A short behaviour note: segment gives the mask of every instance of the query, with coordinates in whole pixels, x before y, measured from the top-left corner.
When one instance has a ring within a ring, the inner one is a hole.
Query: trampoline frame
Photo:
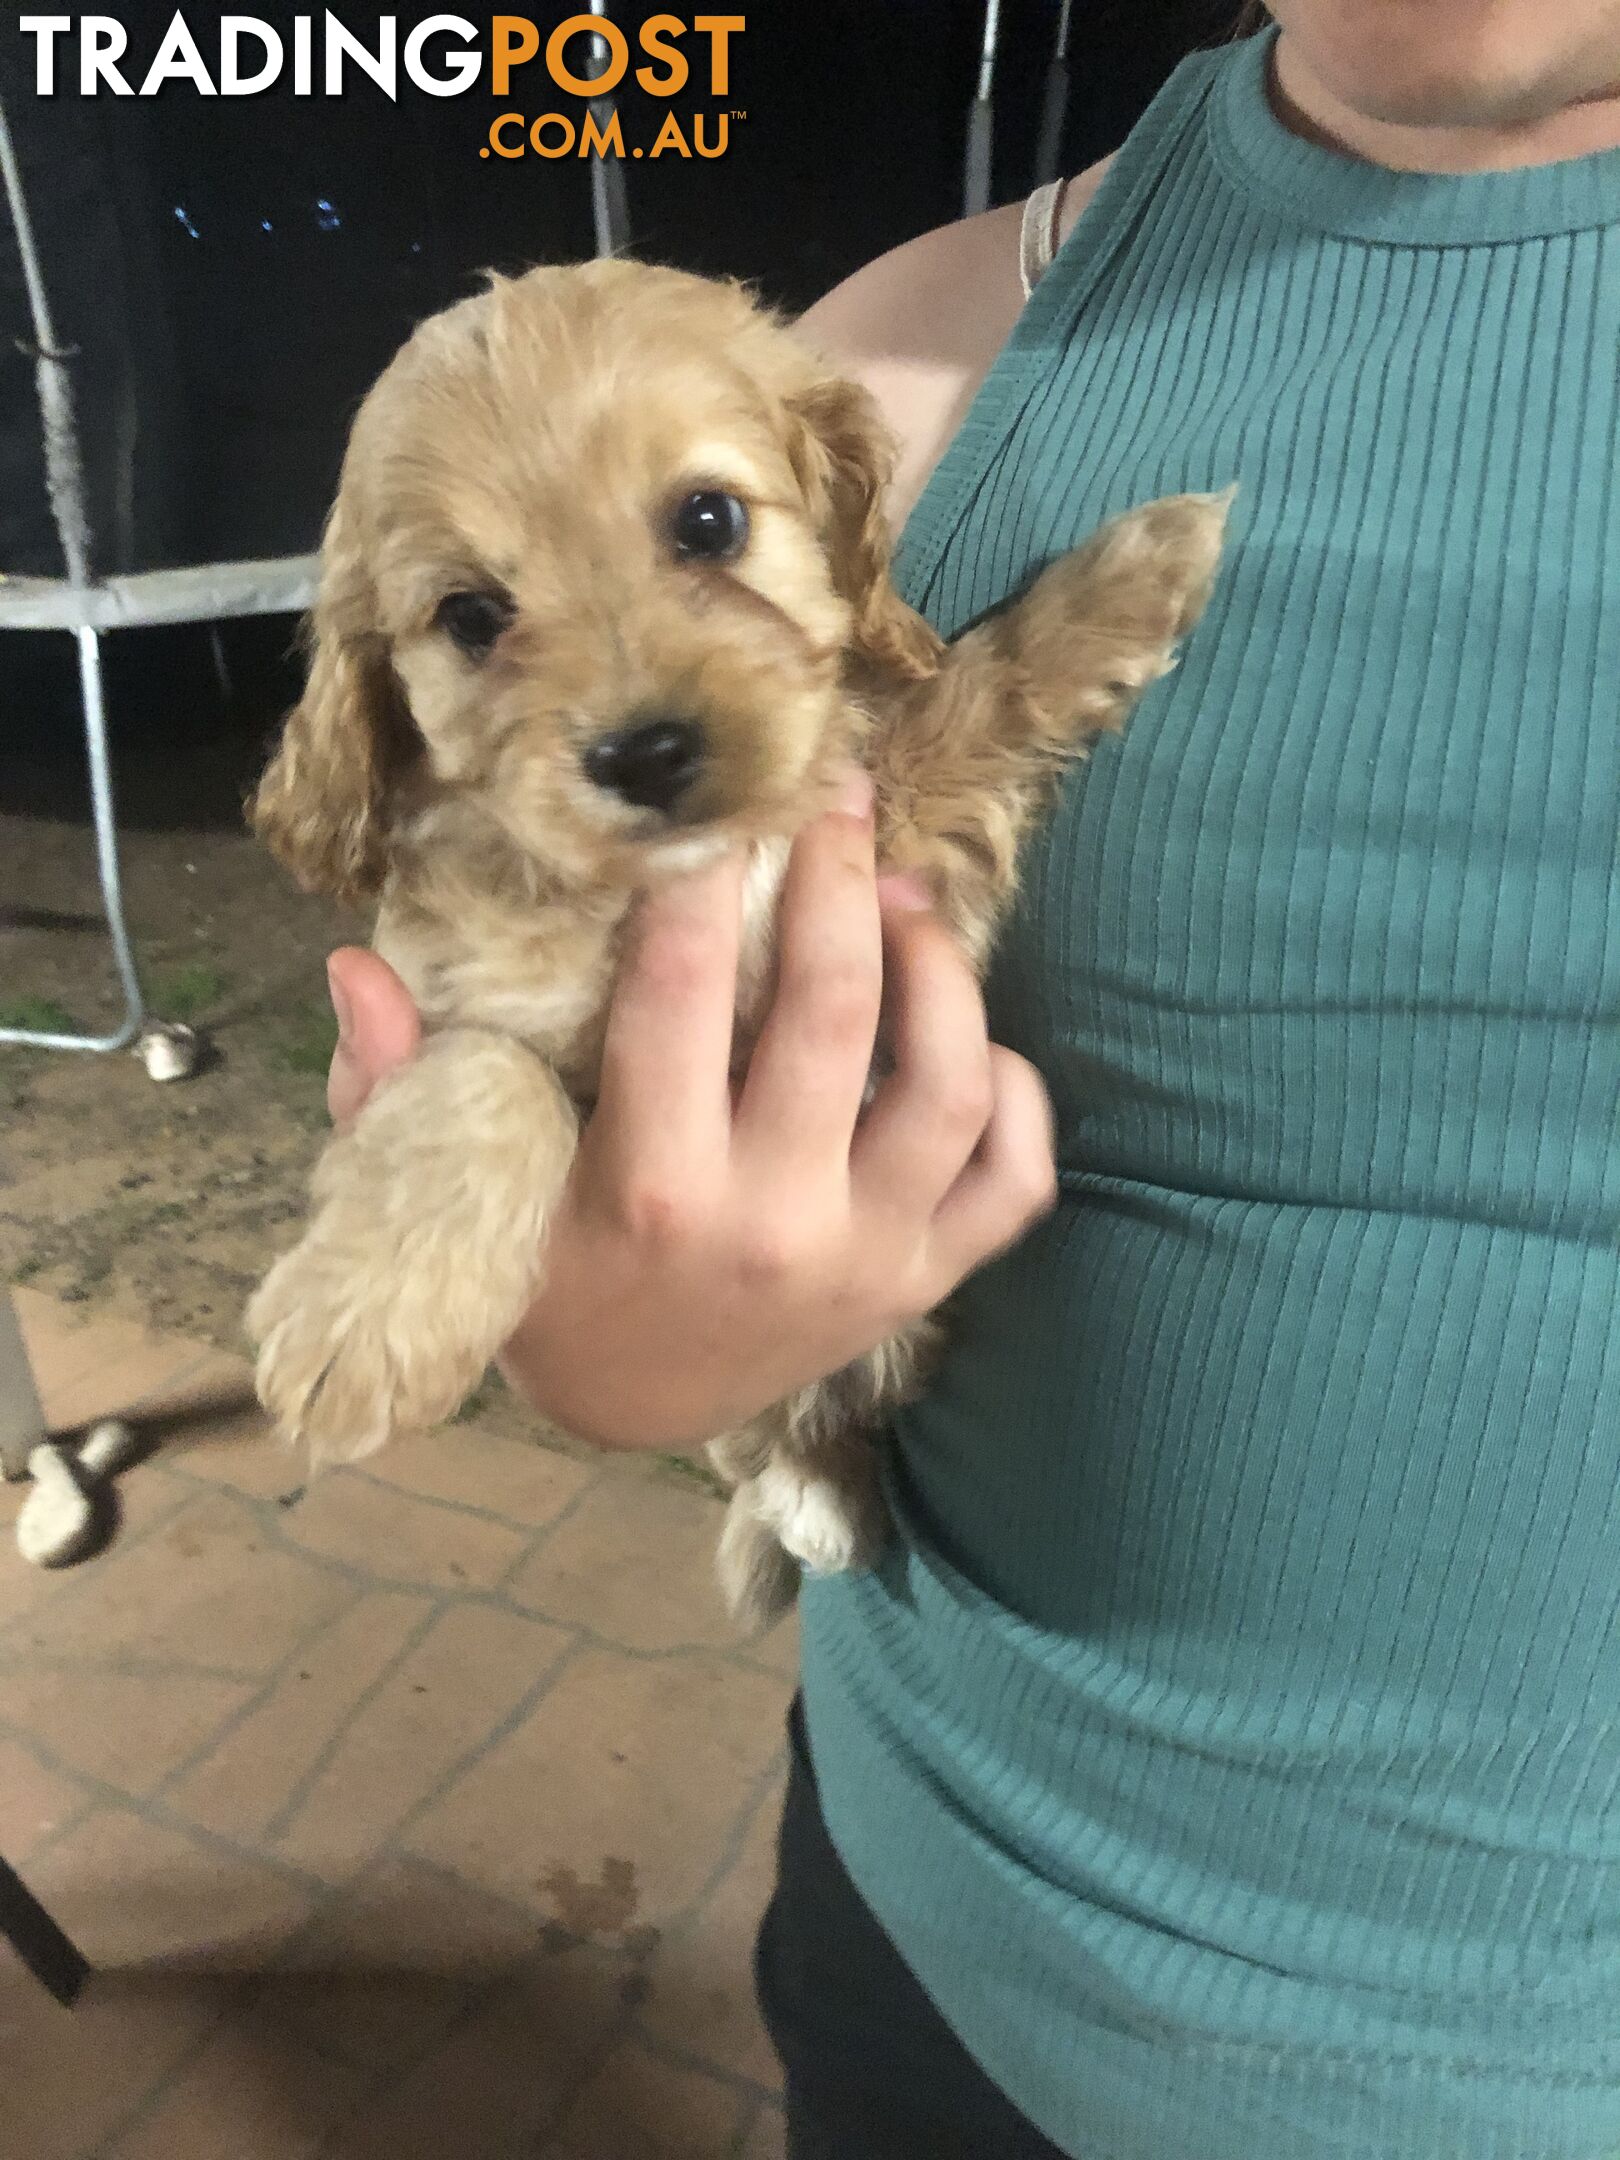
[[[95,578],[81,449],[74,409],[72,363],[77,354],[58,339],[4,100],[0,98],[0,185],[15,234],[28,304],[50,510],[67,573],[62,578],[0,577],[0,628],[66,631],[75,641],[101,906],[122,996],[122,1020],[108,1033],[0,1026],[0,1043],[107,1054],[128,1048],[149,1019],[123,899],[100,642],[108,629],[171,623],[204,623],[240,615],[304,611],[314,598],[318,558],[314,555],[252,563],[214,564],[107,579]]]

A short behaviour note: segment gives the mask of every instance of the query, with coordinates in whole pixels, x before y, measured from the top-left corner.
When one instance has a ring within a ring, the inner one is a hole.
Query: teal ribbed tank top
[[[1371,169],[1289,135],[1267,103],[1269,36],[1184,65],[1132,137],[1000,356],[904,536],[908,595],[953,633],[1110,515],[1156,494],[1240,483],[1230,553],[1215,600],[1178,669],[1073,779],[1029,869],[991,990],[996,1033],[1042,1067],[1058,1109],[1062,1202],[1052,1218],[959,1296],[953,1349],[930,1396],[898,1420],[885,1465],[899,1534],[878,1572],[806,1586],[803,1663],[810,1734],[829,1828],[858,1885],[968,2048],[1050,2139],[1085,2160],[1614,2160],[1620,2153],[1620,192],[1620,153],[1522,172],[1439,178]]]

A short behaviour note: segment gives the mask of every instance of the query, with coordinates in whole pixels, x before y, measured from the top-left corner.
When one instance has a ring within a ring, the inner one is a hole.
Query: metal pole
[[[10,1288],[0,1283],[0,1476],[15,1481],[27,1477],[30,1455],[47,1437],[46,1423]]]
[[[85,1957],[8,1864],[0,1859],[0,1936],[11,1943],[23,1964],[64,2008],[73,2006],[93,1970]]]
[[[1070,74],[1069,65],[1073,0],[1062,0],[1053,54],[1046,71],[1041,118],[1037,143],[1035,185],[1047,184],[1059,177],[1063,137],[1070,95]]]
[[[964,189],[964,214],[973,215],[987,210],[991,205],[994,125],[994,81],[999,48],[1001,0],[989,0],[987,4],[976,97],[970,109],[965,156]]]
[[[90,537],[68,353],[59,344],[8,120],[0,102],[0,178],[10,208],[30,311],[49,500],[71,588],[86,592],[91,584]],[[113,953],[124,996],[125,1012],[121,1025],[106,1036],[0,1027],[0,1042],[25,1043],[36,1047],[111,1052],[129,1046],[139,1034],[146,1015],[123,911],[98,635],[92,628],[75,629],[99,879]]]
[[[135,1042],[145,1017],[141,990],[125,917],[117,839],[116,819],[106,727],[99,633],[91,627],[75,632],[87,746],[98,871],[115,963],[125,1001],[125,1018],[118,1030],[83,1045],[112,1052]]]
[[[596,253],[600,257],[622,254],[629,248],[631,235],[626,181],[621,158],[598,154],[591,163],[591,185]],[[607,136],[618,114],[617,99],[610,94],[590,100],[590,110],[600,133]],[[593,36],[594,66],[598,75],[606,71],[609,55],[605,38]],[[608,15],[607,0],[591,0],[590,13],[601,18]]]

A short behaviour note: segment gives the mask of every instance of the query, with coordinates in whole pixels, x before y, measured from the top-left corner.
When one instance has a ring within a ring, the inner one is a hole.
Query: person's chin
[[[1437,73],[1430,81],[1395,88],[1367,86],[1358,106],[1368,119],[1410,129],[1495,132],[1512,130],[1550,118],[1566,106],[1570,98],[1555,85],[1525,87]]]
[[[1570,104],[1571,94],[1564,84],[1511,82],[1482,72],[1462,72],[1447,55],[1406,62],[1387,54],[1379,66],[1321,66],[1317,79],[1348,118],[1405,131],[1498,133],[1546,119]],[[1305,104],[1308,92],[1295,101]]]

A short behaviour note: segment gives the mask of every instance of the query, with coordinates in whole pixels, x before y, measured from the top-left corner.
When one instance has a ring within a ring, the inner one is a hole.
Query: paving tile
[[[616,2046],[567,2113],[554,2139],[541,2148],[542,2160],[715,2160],[731,2150],[750,2104],[734,2088],[698,2072],[660,2060],[629,2039]]]
[[[174,2071],[223,2012],[240,1983],[233,1977],[133,1974],[95,1975],[72,2012],[62,2010],[0,1947],[0,2063],[4,2064],[3,2112],[6,2160],[79,2160],[96,2151],[156,2083]]]
[[[627,1976],[621,1959],[577,1947],[536,1963],[488,1991],[473,2010],[413,2068],[363,2103],[323,2150],[323,2160],[533,2160],[558,2118],[610,2043]]]
[[[63,1574],[38,1568],[22,1560],[9,1530],[0,1544],[0,1652],[15,1641],[19,1625],[37,1611],[66,1578]],[[1,1489],[8,1494],[29,1489],[7,1485]]]
[[[343,1880],[354,1873],[490,1732],[504,1723],[572,1645],[572,1636],[538,1621],[490,1606],[453,1606],[351,1719],[292,1818],[276,1832],[276,1847],[287,1859],[328,1879]],[[529,1812],[521,1808],[508,1832],[520,1842],[526,1837]]]
[[[72,1568],[36,1568],[26,1562],[10,1537],[0,1538],[0,1658],[22,1639],[22,1624],[51,1607],[67,1607],[94,1579],[115,1551],[125,1551],[167,1514],[173,1514],[187,1494],[145,1461],[124,1472],[112,1489],[112,1518],[105,1543]],[[32,1487],[4,1486],[5,1492],[26,1495]]]
[[[167,1803],[190,1820],[217,1832],[246,1840],[261,1839],[341,1737],[368,1694],[434,1608],[431,1597],[399,1591],[362,1592],[358,1602],[304,1646],[264,1700],[165,1795]]]
[[[377,1578],[450,1590],[493,1587],[507,1573],[525,1545],[527,1532],[410,1495],[340,1469],[316,1476],[298,1505],[285,1513],[285,1533],[301,1548]]]
[[[775,1673],[796,1686],[800,1667],[800,1625],[796,1607],[764,1636],[740,1644],[737,1654],[748,1662]]]
[[[415,1824],[404,1843],[411,1849],[577,1933],[612,1940],[667,1922],[697,1896],[724,1855],[733,1826],[780,1743],[784,1690],[780,1682],[701,1652],[662,1660],[640,1660],[589,1649],[574,1659],[530,1715],[476,1764]]]
[[[48,1606],[66,1606],[92,1582],[115,1551],[123,1551],[186,1498],[186,1492],[149,1461],[131,1467],[118,1478],[112,1490],[113,1517],[106,1542],[78,1564],[65,1569],[42,1569],[23,1561],[11,1536],[0,1537],[0,1654],[17,1645],[20,1624]],[[0,1486],[19,1505],[31,1488],[30,1483]]]
[[[83,1805],[83,1792],[71,1780],[43,1767],[26,1748],[11,1740],[0,1737],[0,1855],[21,1868],[39,1841],[53,1832]]]
[[[355,2065],[377,2071],[397,2069],[420,2056],[497,1978],[534,1959],[537,1928],[516,1909],[419,1863],[385,1858],[351,1884],[287,1947],[254,2006],[254,2020]]]
[[[310,1916],[311,1891],[280,1871],[109,1803],[46,1848],[29,1874],[29,1885],[99,1970],[180,1966],[187,1970],[239,1974],[257,1969]]]
[[[69,1671],[49,1664],[26,1664],[0,1671],[0,1719],[41,1742],[45,1752],[69,1767],[138,1797],[149,1794],[173,1768],[211,1737],[252,1696],[253,1682],[186,1673],[114,1672],[88,1665]]]
[[[176,1417],[162,1435],[160,1460],[177,1472],[257,1498],[281,1500],[306,1488],[311,1478],[308,1466],[298,1452],[279,1439],[252,1397],[250,1382],[234,1385],[225,1401],[211,1403],[195,1415]]]
[[[99,1570],[117,1553],[123,1553],[172,1515],[177,1514],[192,1496],[190,1489],[169,1475],[155,1456],[147,1456],[118,1475],[111,1488],[117,1515],[110,1540],[83,1563],[50,1575],[51,1582],[64,1587],[70,1599],[98,1578]]]
[[[367,1476],[422,1498],[481,1508],[529,1531],[553,1521],[599,1473],[595,1465],[563,1455],[534,1442],[483,1433],[473,1425],[452,1424],[428,1433],[407,1435],[365,1461]]]
[[[127,1406],[127,1414],[139,1424],[164,1430],[181,1429],[199,1420],[245,1408],[256,1408],[250,1365],[240,1357],[199,1344],[196,1362],[177,1370],[169,1379],[148,1389]]]
[[[753,1947],[758,1924],[774,1884],[781,1793],[773,1790],[756,1812],[737,1858],[697,1917],[663,1939],[648,1967],[649,1992],[639,2015],[644,2030],[655,2039],[774,2092],[780,2085],[780,2067],[760,2017],[753,1987]]]
[[[44,1570],[25,1561],[17,1550],[13,1533],[8,1529],[0,1543],[0,1655],[17,1643],[19,1629],[51,1599],[53,1593],[77,1571]],[[27,1495],[30,1485],[0,1487],[6,1494]]]
[[[609,1463],[581,1502],[509,1581],[509,1595],[532,1611],[584,1626],[630,1648],[660,1651],[693,1645],[725,1649],[765,1670],[796,1680],[799,1666],[798,1618],[794,1612],[766,1636],[751,1641],[740,1633],[725,1610],[714,1572],[714,1556],[723,1521],[725,1503],[662,1468],[633,1461]]]
[[[508,1594],[531,1610],[594,1630],[632,1648],[665,1650],[688,1645],[731,1648],[738,1640],[713,1575],[714,1553],[724,1514],[719,1501],[641,1464],[604,1472],[576,1508],[512,1578]]]
[[[132,1406],[129,1414],[165,1451],[183,1444],[191,1433],[238,1417],[251,1420],[258,1444],[289,1459],[274,1439],[271,1428],[259,1410],[253,1388],[251,1367],[241,1358],[215,1350],[206,1350],[197,1364],[179,1373],[171,1383],[154,1391]]]
[[[272,2160],[313,2160],[328,2130],[360,2100],[367,2082],[364,2072],[326,2060],[315,2051],[234,2018],[223,2025],[126,2132],[104,2148],[105,2160]]]
[[[116,1539],[40,1626],[40,1644],[56,1657],[131,1657],[259,1678],[271,1672],[296,1646],[352,1600],[354,1592],[343,1579],[298,1554],[278,1549],[250,1508],[233,1494],[200,1493],[169,1521],[136,1544]]]
[[[777,2074],[751,2003],[751,1935],[769,1883],[776,1796],[759,1801],[797,1661],[794,1628],[739,1645],[711,1582],[719,1505],[650,1467],[549,1452],[509,1425],[452,1427],[310,1482],[249,1403],[243,1362],[137,1329],[109,1335],[73,1307],[28,1295],[56,1402],[86,1381],[142,1387],[158,1449],[120,1481],[124,1527],[105,1555],[60,1575],[28,1569],[0,1544],[0,1722],[0,1845],[103,1968],[72,2017],[0,1960],[0,2160],[629,2160],[781,2160],[780,2119],[756,2099]],[[163,1820],[105,1802],[79,1820],[81,1774],[142,1797],[162,1788]]]
[[[55,1297],[21,1283],[12,1287],[14,1304],[37,1385],[46,1407],[82,1382],[87,1372],[110,1372],[129,1357],[149,1346],[153,1339],[152,1330]]]
[[[17,1311],[49,1426],[61,1432],[144,1403],[172,1399],[178,1384],[208,1362],[208,1348],[182,1337],[157,1333],[138,1324],[101,1315],[89,1316],[73,1304],[21,1286],[14,1291]]]

